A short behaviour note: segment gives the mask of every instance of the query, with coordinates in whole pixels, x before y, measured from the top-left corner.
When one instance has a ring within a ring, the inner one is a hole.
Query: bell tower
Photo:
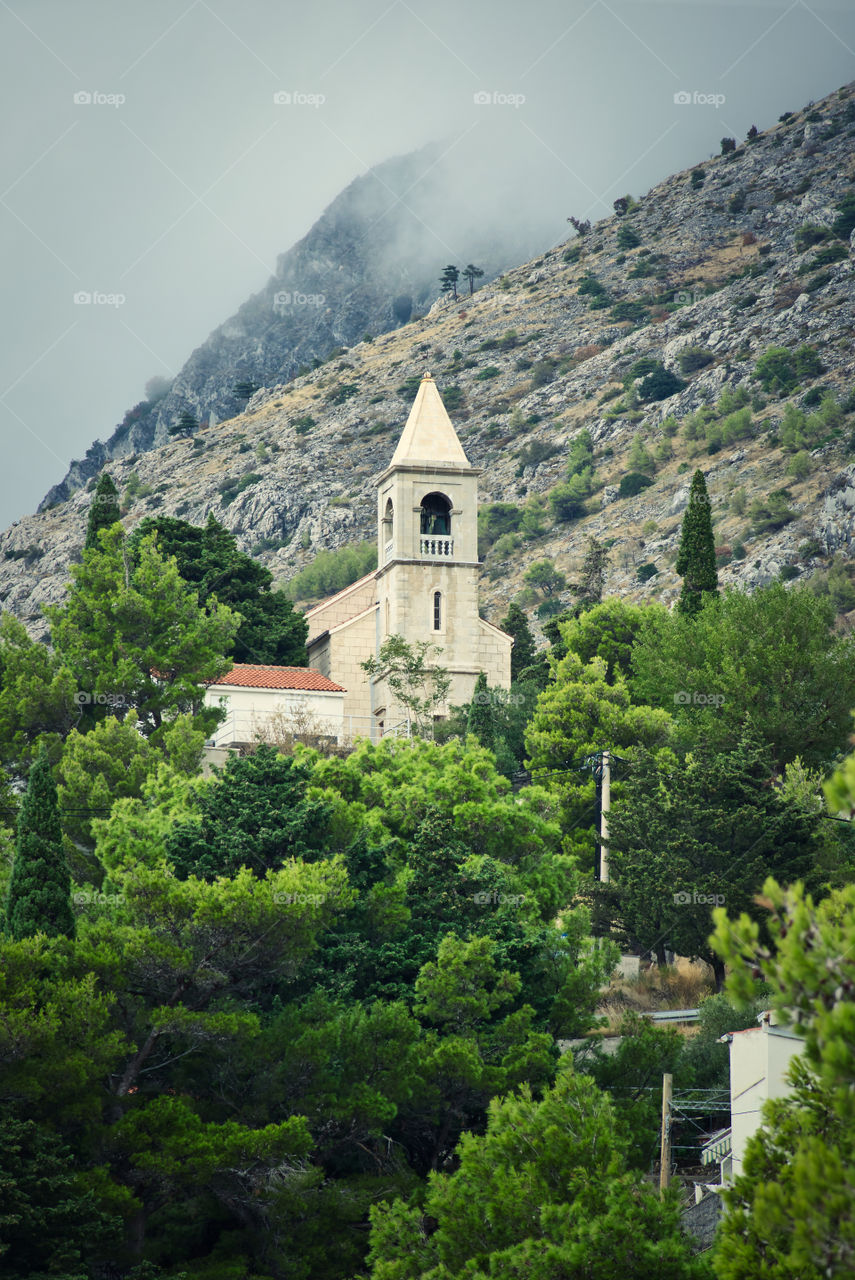
[[[478,617],[477,507],[479,470],[470,465],[430,373],[425,373],[393,457],[377,482],[378,504],[378,648],[390,634],[402,635],[409,643],[428,641],[443,649],[438,661],[452,676],[449,703],[459,705],[470,700],[479,671],[486,670],[490,684],[509,686],[510,638]]]

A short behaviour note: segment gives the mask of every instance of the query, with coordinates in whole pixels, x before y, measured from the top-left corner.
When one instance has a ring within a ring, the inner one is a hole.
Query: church
[[[308,693],[327,695],[328,732],[345,741],[364,736],[376,740],[386,733],[399,732],[407,713],[397,705],[382,671],[370,678],[360,664],[378,653],[387,637],[398,634],[409,643],[428,642],[442,651],[433,656],[451,680],[446,708],[470,702],[479,673],[484,672],[489,686],[509,689],[512,637],[479,616],[477,526],[479,469],[470,465],[430,373],[425,373],[390,464],[377,479],[378,569],[308,611],[308,668],[236,668],[208,689],[213,702],[245,690],[251,681],[254,713],[260,716],[287,697],[300,706]],[[223,735],[217,734],[218,745],[226,745]]]

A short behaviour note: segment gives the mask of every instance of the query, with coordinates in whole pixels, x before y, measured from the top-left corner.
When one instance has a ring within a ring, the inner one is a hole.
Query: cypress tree
[[[683,578],[683,585],[677,607],[680,612],[690,615],[698,614],[709,595],[718,593],[718,579],[709,499],[703,474],[699,468],[693,475],[688,504],[682,523],[680,545],[675,567],[677,574]]]
[[[494,733],[491,709],[491,701],[485,673],[481,671],[478,676],[469,707],[467,722],[467,734],[473,734],[483,746],[492,749]]]
[[[97,482],[90,508],[85,543],[85,549],[98,548],[99,544],[97,535],[99,530],[110,527],[121,519],[118,501],[118,491],[110,475],[103,471]]]
[[[52,936],[73,936],[76,927],[70,900],[71,881],[63,846],[55,783],[46,751],[42,750],[32,769],[18,819],[16,848],[6,905],[5,927],[7,934],[18,940],[42,932]]]
[[[509,607],[507,615],[500,622],[500,628],[515,639],[511,654],[511,678],[513,682],[518,679],[522,670],[531,665],[535,659],[535,646],[533,637],[528,624],[527,616],[519,605],[512,603]]]

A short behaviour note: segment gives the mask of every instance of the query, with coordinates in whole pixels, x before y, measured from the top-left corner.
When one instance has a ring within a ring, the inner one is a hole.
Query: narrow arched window
[[[420,534],[447,536],[451,533],[450,524],[451,502],[443,495],[439,493],[430,493],[422,501],[420,505]]]
[[[440,591],[433,592],[433,629],[437,631],[441,630],[442,620],[442,595]]]

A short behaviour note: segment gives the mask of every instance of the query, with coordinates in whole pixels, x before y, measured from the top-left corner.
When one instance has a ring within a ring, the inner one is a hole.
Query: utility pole
[[[603,750],[602,756],[601,799],[600,832],[600,881],[604,883],[609,882],[608,842],[608,818],[610,807],[610,754],[609,750]]]
[[[673,1078],[671,1073],[664,1073],[663,1078],[661,1131],[660,1156],[660,1197],[664,1197],[670,1181],[671,1147],[671,1111]]]

